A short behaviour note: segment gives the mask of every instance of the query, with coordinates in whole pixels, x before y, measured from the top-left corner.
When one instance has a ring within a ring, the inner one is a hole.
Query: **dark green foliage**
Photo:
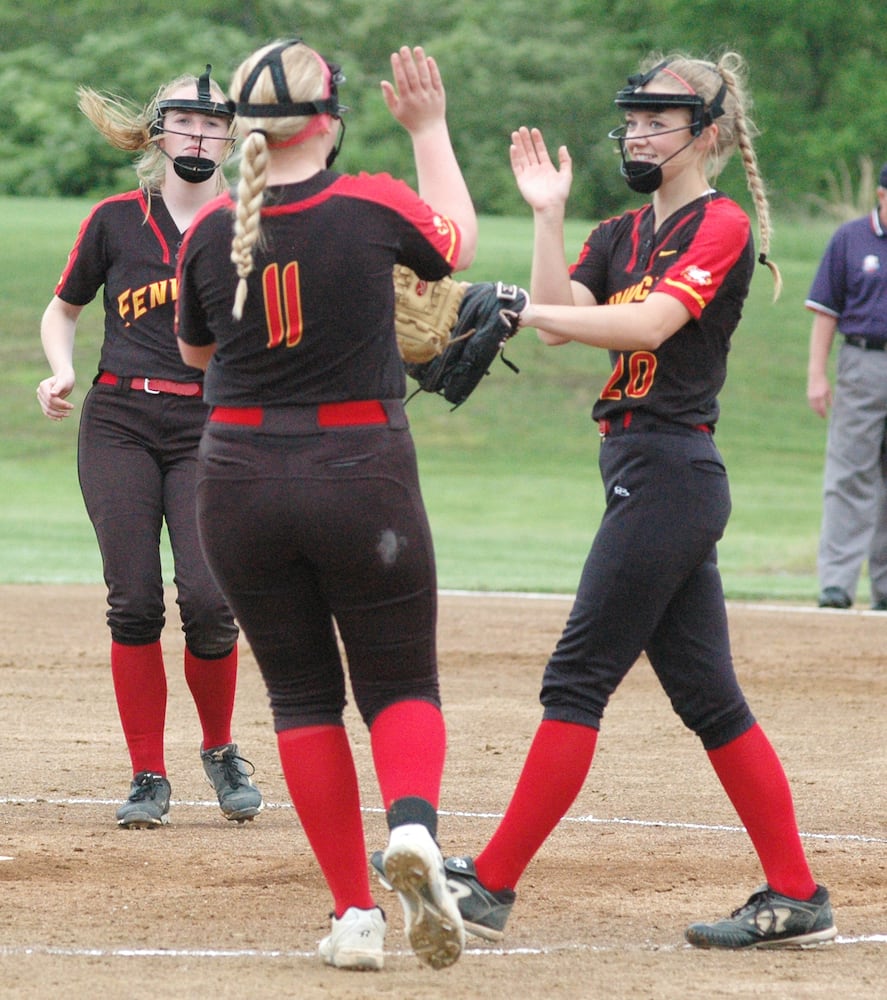
[[[145,104],[163,81],[211,62],[223,86],[241,58],[263,42],[296,34],[344,66],[347,78],[341,97],[353,108],[341,163],[344,169],[386,170],[409,179],[413,168],[409,141],[386,111],[377,84],[390,73],[389,52],[403,44],[423,44],[440,61],[446,82],[453,139],[479,210],[492,215],[523,211],[508,162],[509,135],[520,124],[542,126],[553,156],[558,145],[568,145],[577,175],[569,210],[574,217],[601,217],[623,208],[631,197],[618,174],[614,145],[605,135],[619,120],[611,98],[640,58],[653,49],[715,56],[726,47],[740,51],[749,61],[761,168],[778,210],[809,209],[811,195],[826,196],[828,174],[865,156],[879,166],[887,157],[881,137],[887,85],[881,11],[876,5],[810,5],[788,0],[771,0],[766,4],[732,0],[476,0],[470,4],[448,4],[433,0],[256,0],[234,4],[220,0],[179,0],[175,3],[33,0],[23,8],[4,5],[0,13],[0,82],[6,108],[0,142],[0,194],[101,195],[133,183],[128,157],[108,148],[76,111],[76,87],[83,83]],[[745,184],[735,161],[722,180],[740,198]]]

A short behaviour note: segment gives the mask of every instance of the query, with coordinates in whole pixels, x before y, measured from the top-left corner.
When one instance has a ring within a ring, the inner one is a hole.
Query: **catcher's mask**
[[[155,115],[150,127],[150,135],[157,136],[167,132],[174,134],[185,134],[164,127],[165,114],[169,111],[190,111],[205,115],[225,118],[230,122],[233,118],[233,113],[226,102],[213,101],[210,86],[211,64],[207,64],[205,72],[198,78],[197,91],[197,99],[173,98],[157,101]],[[200,155],[204,136],[196,136],[199,140],[198,152],[197,156],[179,156],[172,159],[174,170],[179,177],[190,183],[201,183],[209,179],[220,165],[210,158]]]
[[[654,112],[672,108],[686,108],[692,113],[689,125],[665,131],[657,131],[656,136],[689,128],[691,139],[663,161],[667,162],[685,149],[717,118],[724,114],[723,100],[727,91],[727,84],[722,80],[720,89],[708,106],[703,97],[690,89],[685,93],[674,93],[647,91],[642,89],[661,72],[668,72],[689,89],[688,83],[667,69],[670,61],[664,60],[645,73],[630,76],[626,87],[619,90],[614,103],[622,109]],[[650,194],[656,191],[662,183],[662,164],[630,160],[626,151],[626,126],[622,125],[609,132],[607,137],[618,141],[622,163],[620,171],[631,189],[641,194]]]
[[[338,101],[338,85],[346,80],[339,65],[332,63],[315,53],[323,66],[325,95],[319,99],[308,101],[294,101],[290,95],[281,54],[290,47],[303,43],[300,38],[294,38],[281,43],[267,52],[254,66],[241,87],[238,101],[228,101],[228,107],[232,113],[245,118],[294,117],[328,115],[339,122],[339,130],[336,142],[326,159],[327,169],[332,166],[341,148],[345,132],[345,125],[342,114],[350,109]],[[262,104],[250,103],[249,98],[260,75],[267,68],[270,73],[277,101],[273,104]],[[281,145],[295,144],[314,134],[317,129],[309,125]]]

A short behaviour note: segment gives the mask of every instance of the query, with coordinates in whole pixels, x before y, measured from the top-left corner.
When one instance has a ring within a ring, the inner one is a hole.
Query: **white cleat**
[[[419,824],[406,824],[392,829],[383,858],[383,867],[386,879],[398,894],[404,911],[406,935],[415,954],[424,963],[435,969],[448,967],[457,961],[464,947],[465,931],[457,903],[448,886],[440,850],[426,827]]]
[[[331,934],[320,941],[318,948],[319,954],[326,964],[342,969],[378,971],[384,967],[383,945],[386,929],[385,918],[380,908],[365,910],[350,906],[340,919],[333,916]]]

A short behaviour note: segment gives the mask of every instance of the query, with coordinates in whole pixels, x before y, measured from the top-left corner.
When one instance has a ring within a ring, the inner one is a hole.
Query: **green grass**
[[[609,368],[606,353],[575,346],[545,349],[530,331],[511,342],[506,355],[521,368],[518,376],[499,363],[466,405],[452,413],[443,398],[422,394],[408,404],[421,465],[423,489],[433,528],[441,587],[572,592],[602,511],[602,492],[597,471],[598,436],[589,412]],[[730,471],[735,509],[719,552],[726,591],[731,598],[811,600],[816,591],[815,565],[825,424],[805,406],[805,379],[809,315],[802,306],[816,263],[833,228],[832,222],[779,222],[773,253],[783,272],[786,290],[774,306],[769,272],[760,267],[734,344],[717,437]],[[35,400],[35,387],[47,370],[39,341],[39,320],[89,202],[0,199],[0,231],[9,261],[0,276],[0,375],[3,397],[0,454],[0,582],[100,582],[101,564],[75,479],[76,418],[57,425],[44,419]],[[479,255],[470,279],[528,281],[532,223],[527,219],[482,219]],[[84,311],[76,347],[78,382],[72,401],[80,403],[96,369],[102,326],[100,302]],[[568,257],[574,257],[590,226],[572,221],[567,232]]]

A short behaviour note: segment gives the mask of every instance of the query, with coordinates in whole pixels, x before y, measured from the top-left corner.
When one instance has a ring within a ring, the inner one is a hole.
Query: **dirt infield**
[[[100,587],[0,586],[2,692],[0,706],[0,996],[22,998],[90,997],[261,998],[426,1000],[504,996],[676,1000],[750,996],[876,1000],[887,996],[887,819],[885,721],[887,705],[887,614],[730,606],[736,665],[754,710],[779,751],[795,791],[798,818],[817,878],[831,888],[839,932],[837,944],[816,950],[727,954],[696,951],[683,944],[683,926],[696,919],[720,916],[741,903],[762,879],[750,845],[694,737],[683,729],[643,660],[635,667],[609,707],[592,773],[574,807],[526,871],[504,942],[493,948],[473,938],[458,965],[438,973],[419,965],[404,944],[397,900],[379,891],[390,920],[384,972],[355,974],[324,967],[315,944],[327,932],[330,899],[287,798],[263,688],[249,650],[244,651],[234,730],[244,752],[254,763],[269,806],[253,824],[224,822],[199,766],[197,718],[181,670],[181,640],[172,596],[165,639],[170,687],[167,760],[173,795],[170,825],[159,831],[118,831],[113,813],[128,784],[128,765],[108,673],[103,591]],[[482,847],[506,804],[541,712],[537,697],[541,669],[570,607],[566,600],[443,595],[440,625],[441,668],[450,743],[439,836],[446,853],[471,853]],[[365,731],[350,717],[372,849],[386,836]]]

